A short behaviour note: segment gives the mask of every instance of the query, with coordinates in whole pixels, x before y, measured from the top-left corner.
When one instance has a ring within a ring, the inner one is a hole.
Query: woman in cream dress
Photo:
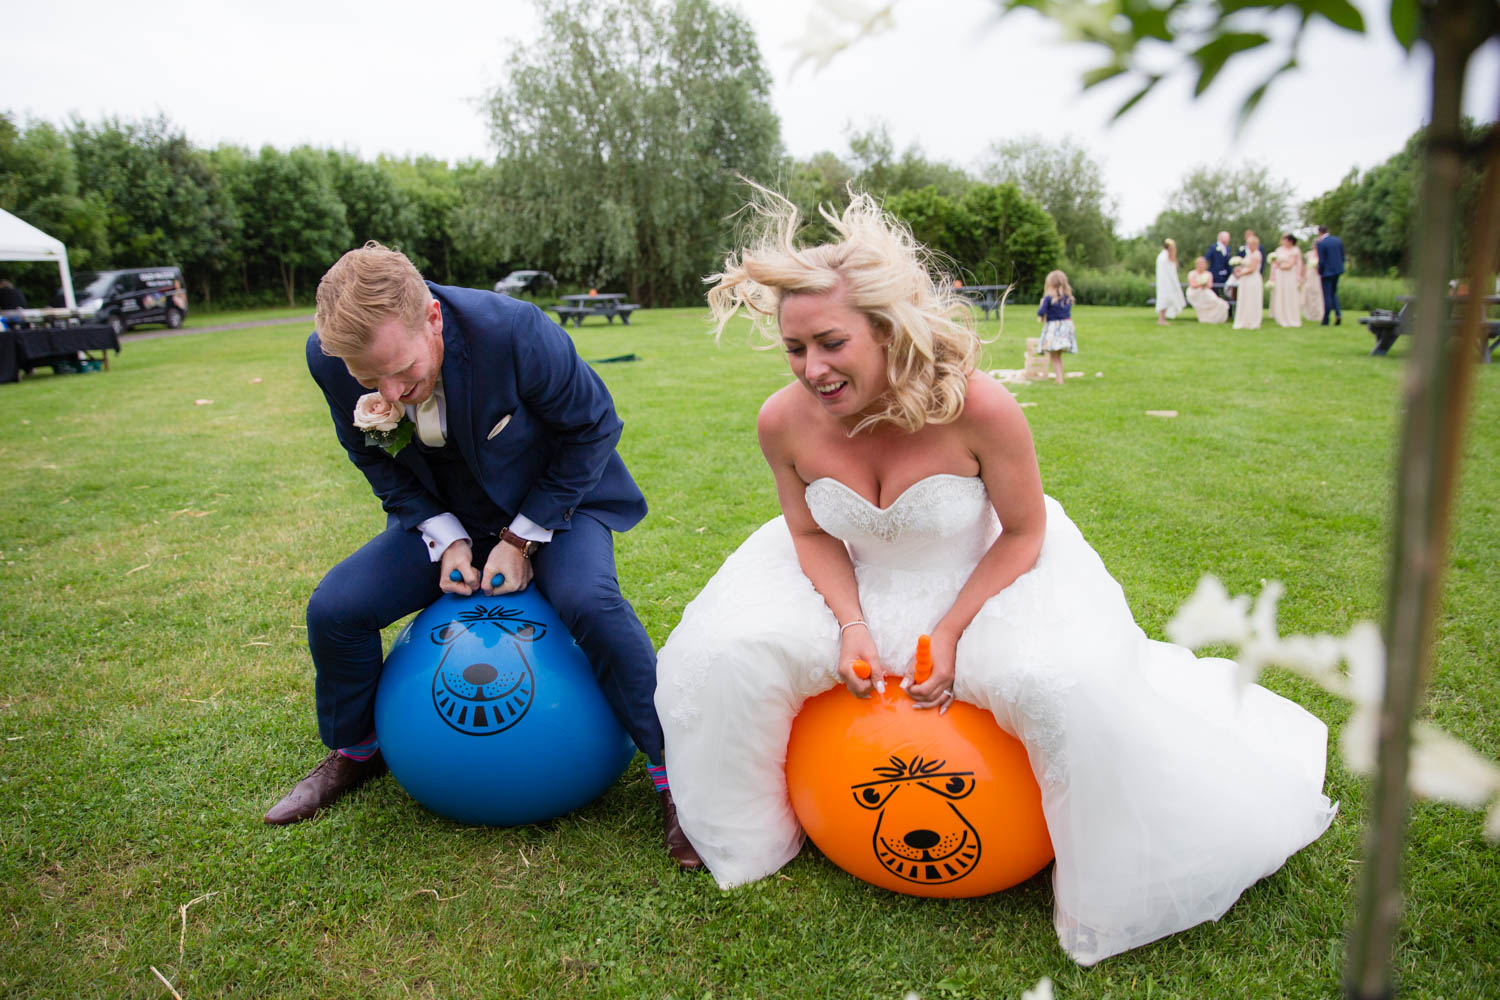
[[[1234,329],[1259,329],[1262,321],[1263,301],[1263,282],[1260,269],[1263,258],[1258,237],[1252,233],[1246,235],[1246,253],[1241,264],[1233,270],[1238,280],[1237,303],[1233,325]]]
[[[1303,261],[1294,236],[1289,233],[1282,236],[1280,247],[1270,255],[1272,284],[1270,303],[1271,316],[1280,327],[1301,327],[1301,285]]]
[[[1318,269],[1318,257],[1315,247],[1306,252],[1301,287],[1301,309],[1303,317],[1311,323],[1320,323],[1323,317],[1324,309],[1320,275]]]
[[[1209,271],[1206,258],[1201,256],[1195,260],[1195,269],[1188,274],[1188,289],[1186,295],[1187,302],[1193,307],[1200,323],[1217,324],[1227,322],[1229,310],[1228,303],[1213,291],[1213,273]]]
[[[1156,304],[1158,315],[1158,325],[1168,325],[1167,321],[1177,316],[1186,306],[1177,271],[1177,252],[1175,242],[1170,238],[1163,241],[1164,250],[1160,251],[1156,260]]]

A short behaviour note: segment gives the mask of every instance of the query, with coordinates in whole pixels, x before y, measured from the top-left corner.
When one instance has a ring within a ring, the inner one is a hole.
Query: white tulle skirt
[[[1001,727],[1023,741],[1040,788],[1054,852],[1055,923],[1062,948],[1085,965],[1222,915],[1245,889],[1323,833],[1336,812],[1322,792],[1327,736],[1325,724],[1297,705],[1255,685],[1236,693],[1229,660],[1196,658],[1189,650],[1149,639],[1134,623],[1122,591],[1057,502],[1047,499],[1047,536],[1035,567],[986,603],[957,646],[956,696],[991,711]],[[785,523],[779,518],[760,528],[733,554],[689,607],[659,656],[658,710],[666,732],[666,764],[683,828],[720,885],[726,889],[772,874],[797,854],[804,838],[788,799],[784,768],[790,726],[803,700],[837,684],[838,627],[832,615],[801,571]],[[932,631],[974,563],[907,570],[856,562],[862,606],[887,667],[910,674],[916,635]]]

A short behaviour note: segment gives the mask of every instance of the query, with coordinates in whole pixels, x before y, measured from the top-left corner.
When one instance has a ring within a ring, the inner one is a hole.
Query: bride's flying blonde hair
[[[953,289],[952,281],[931,269],[932,254],[915,241],[908,229],[891,217],[867,194],[856,194],[841,215],[820,206],[820,213],[838,234],[837,242],[798,247],[796,236],[802,220],[796,207],[782,196],[752,183],[759,195],[747,206],[760,232],[742,250],[727,257],[722,271],[705,279],[714,286],[707,292],[718,338],[729,320],[744,307],[758,333],[773,345],[781,345],[775,326],[782,300],[792,295],[825,293],[842,287],[849,305],[866,316],[887,353],[888,392],[884,408],[865,417],[852,434],[885,420],[911,432],[928,423],[950,423],[962,413],[968,377],[977,362],[979,343],[969,305]]]

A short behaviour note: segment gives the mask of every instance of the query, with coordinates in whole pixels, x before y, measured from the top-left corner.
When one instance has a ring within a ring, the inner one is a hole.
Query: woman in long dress
[[[1315,246],[1307,251],[1302,275],[1301,292],[1301,309],[1303,317],[1311,323],[1320,323],[1324,313],[1324,307],[1320,276],[1318,270],[1318,257]]]
[[[1195,261],[1195,269],[1188,274],[1186,298],[1189,305],[1193,307],[1200,323],[1217,324],[1226,322],[1229,314],[1229,305],[1213,291],[1213,274],[1208,268],[1208,263],[1205,257],[1199,256]]]
[[[1288,232],[1281,237],[1280,246],[1270,256],[1272,285],[1270,300],[1270,310],[1272,318],[1280,327],[1301,327],[1301,286],[1303,261],[1294,236]]]
[[[1233,271],[1238,280],[1238,287],[1233,329],[1259,329],[1262,321],[1263,301],[1263,282],[1261,274],[1262,254],[1258,237],[1252,233],[1246,235],[1246,251],[1243,261]]]
[[[1168,325],[1168,320],[1176,317],[1187,305],[1179,282],[1177,270],[1177,252],[1175,242],[1169,238],[1164,240],[1163,247],[1156,259],[1156,294],[1155,299],[1158,315],[1158,325]]]
[[[659,655],[657,707],[666,735],[666,762],[682,828],[723,889],[771,875],[798,853],[804,837],[790,803],[784,766],[791,724],[804,699],[842,684],[857,697],[902,675],[916,707],[942,709],[956,699],[982,707],[1026,746],[1054,849],[1055,926],[1063,949],[1084,965],[1222,915],[1244,890],[1321,834],[1335,813],[1322,789],[1327,733],[1323,722],[1256,685],[1233,695],[1233,664],[1150,639],[1135,625],[1123,592],[1056,501],[1044,496],[1026,418],[1008,391],[975,369],[979,345],[966,304],[925,269],[926,253],[867,196],[857,196],[841,216],[829,215],[838,243],[796,246],[797,210],[765,193],[765,237],[727,260],[708,297],[720,328],[742,309],[783,348],[795,380],[766,399],[757,428],[783,513],[750,535],[691,603]],[[912,684],[914,648],[920,635],[931,636],[931,675]]]

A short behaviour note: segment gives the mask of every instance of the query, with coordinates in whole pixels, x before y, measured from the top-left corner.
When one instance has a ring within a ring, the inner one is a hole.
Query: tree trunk
[[[1407,362],[1404,391],[1405,417],[1396,484],[1393,551],[1386,623],[1387,679],[1379,726],[1378,772],[1372,790],[1370,825],[1354,926],[1351,931],[1345,989],[1350,1000],[1378,1000],[1396,995],[1390,964],[1401,907],[1401,858],[1404,848],[1412,722],[1419,708],[1431,659],[1431,636],[1446,555],[1447,530],[1475,351],[1468,339],[1449,335],[1447,281],[1453,255],[1451,234],[1466,155],[1459,123],[1464,74],[1470,55],[1495,29],[1494,0],[1444,0],[1426,8],[1425,36],[1433,52],[1433,96],[1413,257],[1416,279],[1411,358]],[[1494,241],[1492,232],[1473,242],[1475,261],[1485,267]],[[1486,196],[1493,201],[1495,190],[1492,177],[1486,182]],[[1471,306],[1466,312],[1472,322],[1482,310]]]
[[[295,284],[295,267],[282,260],[278,262],[280,269],[283,283],[287,296],[287,303],[290,308],[295,306],[294,290]]]

